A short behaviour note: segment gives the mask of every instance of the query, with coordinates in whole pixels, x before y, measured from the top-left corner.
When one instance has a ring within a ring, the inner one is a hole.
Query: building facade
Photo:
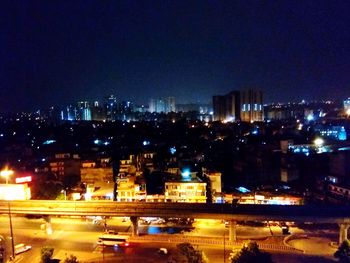
[[[205,203],[207,198],[206,195],[206,183],[202,182],[198,178],[190,180],[173,180],[165,182],[165,192],[164,194],[165,198],[165,202],[177,202],[200,203]]]
[[[262,91],[258,90],[250,89],[239,91],[233,91],[226,95],[220,96],[213,96],[213,101],[214,121],[230,122],[239,120],[247,122],[263,121],[264,118],[263,113],[263,96]]]
[[[262,121],[263,121],[263,96],[262,91],[258,90],[250,89],[245,90],[241,91],[240,99],[241,109],[241,121],[249,122]]]

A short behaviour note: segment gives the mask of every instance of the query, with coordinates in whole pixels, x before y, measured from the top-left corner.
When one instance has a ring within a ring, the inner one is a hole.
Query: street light
[[[0,171],[0,175],[6,179],[6,184],[8,184],[8,180],[9,176],[13,175],[14,171],[13,170],[9,170],[8,168],[3,169],[5,170]]]
[[[315,146],[318,147],[319,147],[323,146],[324,142],[325,141],[321,138],[316,138],[314,141]]]

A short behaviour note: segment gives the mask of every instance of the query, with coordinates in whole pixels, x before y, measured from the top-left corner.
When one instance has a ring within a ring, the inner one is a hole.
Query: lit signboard
[[[32,181],[32,177],[30,176],[26,176],[24,177],[19,177],[15,179],[15,181],[17,184],[30,182]]]

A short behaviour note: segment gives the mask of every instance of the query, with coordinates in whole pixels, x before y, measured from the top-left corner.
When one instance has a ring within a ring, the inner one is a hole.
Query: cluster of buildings
[[[111,157],[103,157],[92,160],[82,159],[78,154],[64,153],[58,153],[44,161],[39,165],[35,166],[33,172],[26,173],[14,171],[14,176],[6,183],[0,184],[0,199],[22,200],[31,198],[30,187],[37,183],[40,177],[46,173],[44,181],[50,181],[60,189],[59,196],[67,200],[108,200],[120,202],[157,202],[224,203],[251,204],[268,204],[299,205],[303,203],[303,197],[274,191],[251,191],[241,186],[230,192],[224,192],[221,172],[203,168],[200,172],[191,170],[191,165],[185,165],[175,157],[171,157],[172,164],[163,170],[158,168],[156,164],[156,152],[141,152],[135,155],[129,155],[127,159],[120,159],[117,163],[113,163]],[[72,187],[65,187],[67,180],[71,183]]]
[[[106,97],[103,103],[96,101],[92,102],[86,101],[80,101],[75,104],[71,104],[64,107],[60,110],[59,117],[60,121],[127,121],[150,120],[158,119],[157,118],[160,113],[164,115],[172,113],[189,112],[198,112],[199,115],[206,115],[210,116],[211,106],[205,105],[206,104],[201,105],[193,103],[191,104],[180,104],[176,105],[176,101],[174,97],[170,97],[151,99],[150,100],[148,105],[136,105],[130,101],[120,101],[113,95]],[[209,117],[208,121],[212,119]]]
[[[328,200],[350,200],[350,182],[347,178],[350,171],[347,166],[350,161],[348,140],[350,99],[338,104],[329,101],[263,105],[263,93],[258,89],[245,89],[240,91],[232,91],[226,95],[213,97],[213,113],[209,105],[176,105],[173,97],[151,100],[149,107],[138,108],[128,101],[118,101],[115,96],[109,96],[103,105],[83,101],[61,112],[61,117],[74,122],[51,123],[33,116],[24,120],[20,118],[0,120],[4,125],[0,127],[0,162],[9,164],[14,168],[19,167],[10,183],[14,183],[18,179],[18,184],[34,185],[43,178],[62,191],[66,198],[78,200],[106,199],[115,201],[162,202],[218,202],[276,204],[301,204],[312,194]],[[151,115],[150,121],[131,121],[137,112]],[[202,114],[203,119],[193,118],[189,119],[180,112],[187,111]],[[295,192],[286,190],[276,192],[280,184],[291,185]],[[257,189],[262,185],[271,185],[272,191]],[[36,198],[36,193],[24,194],[21,198]],[[23,177],[18,170],[29,172]],[[89,122],[90,118],[101,122]],[[244,190],[236,185],[246,186]],[[306,185],[314,189],[304,189]],[[34,180],[26,181],[30,177]],[[27,188],[20,186],[27,192]]]

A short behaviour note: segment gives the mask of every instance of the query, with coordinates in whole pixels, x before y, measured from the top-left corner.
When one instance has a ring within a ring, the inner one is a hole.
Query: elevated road
[[[61,215],[84,216],[147,217],[145,216],[155,217],[162,217],[166,218],[177,217],[192,218],[221,219],[231,221],[285,221],[306,222],[329,223],[350,223],[350,207],[344,206],[289,206],[267,205],[243,205],[233,206],[229,204],[211,204],[189,203],[151,203],[139,202],[129,203],[106,201],[67,201],[39,200],[17,201],[1,201],[0,202],[0,214],[8,214],[10,209],[12,214]]]

